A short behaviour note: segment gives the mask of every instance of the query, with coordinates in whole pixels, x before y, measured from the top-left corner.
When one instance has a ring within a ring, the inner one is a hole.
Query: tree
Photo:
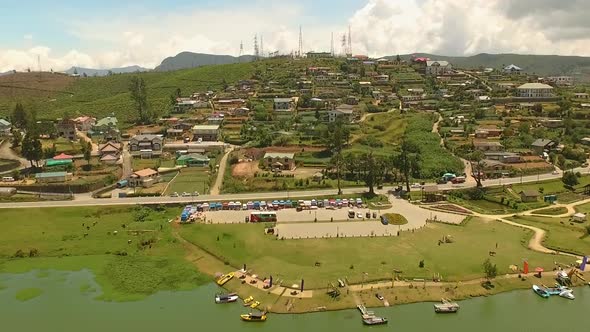
[[[485,169],[484,171],[486,165],[484,161],[485,156],[482,151],[477,150],[473,152],[468,156],[471,166],[472,170],[472,174],[477,183],[477,187],[479,188],[483,187],[482,182],[485,175]]]
[[[485,260],[483,264],[484,273],[485,273],[487,279],[492,279],[496,277],[497,275],[497,267],[496,265],[491,263],[491,262],[489,258]]]
[[[12,148],[15,148],[20,146],[22,142],[23,136],[22,138],[22,134],[20,130],[16,128],[12,128],[11,130],[12,136],[11,140]]]
[[[83,152],[84,158],[87,162],[88,165],[90,165],[91,156],[92,150],[92,144],[89,142],[85,142],[86,147]]]
[[[318,111],[316,108],[315,115],[316,120],[319,120],[321,116],[320,115],[319,109]]]
[[[336,168],[337,175],[337,179],[338,195],[342,194],[341,186],[340,182],[341,178],[342,154],[342,151],[348,142],[350,135],[348,127],[346,126],[341,118],[337,118],[336,121],[331,124],[326,132],[326,136],[325,138],[327,147],[334,157],[333,159],[334,163],[333,164]]]
[[[579,184],[579,180],[575,173],[571,172],[573,171],[563,172],[562,182],[567,186],[571,188],[578,184]]]
[[[360,166],[362,177],[365,183],[369,189],[369,195],[375,195],[374,187],[380,185],[383,181],[385,173],[384,160],[374,155],[372,152],[361,154],[358,161]]]
[[[401,148],[401,152],[394,160],[394,164],[400,171],[403,175],[405,181],[407,193],[411,192],[410,191],[410,180],[412,173],[417,175],[419,168],[419,149],[407,139],[405,137],[402,142]]]
[[[131,96],[131,98],[135,105],[135,107],[138,112],[138,118],[139,122],[143,124],[147,124],[151,122],[151,118],[147,98],[147,93],[145,81],[141,77],[135,76],[131,78],[131,80],[129,88]]]
[[[399,64],[401,63],[401,59],[400,55],[397,55],[396,58],[396,63]]]
[[[21,153],[25,159],[26,158],[31,164],[31,167],[36,167],[38,160],[42,159],[43,153],[41,142],[39,140],[37,135],[34,130],[29,130],[23,139]]]
[[[25,129],[29,123],[29,119],[28,115],[23,106],[21,103],[17,103],[11,117],[12,124],[16,127],[21,129]]]
[[[182,95],[181,90],[180,88],[176,88],[175,93],[175,97],[177,98],[181,98]]]

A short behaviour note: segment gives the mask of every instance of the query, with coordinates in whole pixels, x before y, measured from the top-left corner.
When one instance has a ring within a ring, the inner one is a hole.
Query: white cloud
[[[284,54],[298,49],[298,25],[303,22],[304,51],[325,51],[330,49],[330,34],[334,31],[335,51],[341,51],[340,38],[351,24],[354,53],[363,53],[375,56],[420,52],[426,52],[453,55],[469,55],[483,52],[492,53],[508,52],[541,54],[590,55],[590,24],[584,14],[590,10],[590,2],[583,0],[561,0],[559,6],[552,0],[369,0],[350,17],[342,17],[341,25],[329,25],[322,22],[322,12],[310,17],[306,15],[314,8],[303,8],[299,4],[265,1],[212,9],[186,9],[182,11],[144,15],[140,14],[92,18],[71,22],[67,32],[79,38],[81,42],[74,49],[58,52],[42,44],[31,35],[24,36],[26,47],[20,50],[0,48],[0,70],[37,68],[37,53],[41,55],[42,68],[60,70],[75,66],[103,68],[136,65],[155,67],[165,58],[183,51],[238,55],[240,40],[244,45],[245,53],[253,53],[253,34],[263,34],[265,52],[278,50]]]
[[[23,37],[24,40],[31,40],[33,39],[33,35],[31,34],[25,34]]]

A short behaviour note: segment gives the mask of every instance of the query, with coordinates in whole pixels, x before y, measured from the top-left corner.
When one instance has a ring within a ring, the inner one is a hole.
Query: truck
[[[466,180],[465,176],[458,176],[451,180],[452,183],[455,184],[465,183],[466,181]]]

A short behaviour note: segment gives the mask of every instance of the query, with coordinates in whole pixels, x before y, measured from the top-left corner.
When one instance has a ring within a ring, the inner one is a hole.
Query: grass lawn
[[[586,204],[579,205],[574,207],[577,212],[586,213],[590,213],[590,203],[586,203]]]
[[[535,214],[546,215],[559,215],[564,214],[568,212],[567,208],[563,207],[550,207],[552,208],[541,209],[543,210],[538,210],[534,212]]]
[[[81,154],[81,147],[78,141],[70,141],[64,138],[59,138],[55,139],[45,139],[41,140],[42,148],[45,149],[51,148],[55,145],[56,150],[56,154],[63,153],[73,155]]]
[[[554,218],[534,216],[516,216],[510,219],[516,222],[541,228],[548,232],[543,244],[550,248],[575,253],[581,255],[585,255],[590,254],[590,238],[587,234],[585,227],[588,226],[588,222],[580,223],[570,222],[569,218]]]
[[[245,264],[257,274],[263,276],[273,275],[276,280],[281,279],[290,284],[304,278],[307,286],[313,288],[325,288],[328,282],[334,282],[339,278],[347,278],[352,283],[361,283],[363,271],[368,273],[366,280],[386,280],[391,278],[393,269],[402,270],[405,278],[429,278],[435,273],[439,273],[447,280],[471,279],[483,276],[482,262],[489,257],[489,251],[497,251],[496,257],[491,257],[493,263],[497,264],[499,274],[509,273],[509,264],[520,265],[523,257],[527,257],[531,264],[549,268],[553,266],[554,256],[533,252],[525,247],[532,232],[497,222],[474,218],[460,226],[429,224],[423,229],[414,233],[403,231],[400,237],[291,240],[279,240],[272,236],[263,234],[264,224],[198,224],[182,226],[180,234],[188,241],[205,249],[233,266],[238,268]],[[444,235],[450,235],[455,242],[450,244],[437,245]],[[425,268],[418,268],[419,260],[425,260]],[[320,261],[320,268],[314,265]]]
[[[533,183],[513,184],[512,188],[514,192],[518,193],[524,190],[530,190],[539,191],[540,188],[543,188],[543,195],[557,194],[558,202],[567,204],[587,197],[580,194],[575,193],[564,187],[564,185],[561,179],[554,179],[552,180],[544,181],[537,183]],[[581,189],[590,183],[590,176],[583,176],[579,178],[579,184],[574,187],[576,191]]]
[[[192,193],[196,191],[202,194],[208,193],[209,187],[209,168],[202,168],[193,167],[189,168],[183,168],[170,184],[167,189],[165,194],[170,194],[176,192],[180,194],[184,192]]]
[[[17,300],[24,302],[30,300],[39,296],[43,293],[42,289],[36,288],[25,288],[27,289],[22,289],[17,292],[15,296]]]
[[[156,158],[146,159],[136,158],[132,158],[132,167],[134,171],[135,171],[147,168],[158,169],[156,168],[163,167],[170,168],[174,167],[174,160],[170,159],[171,160],[167,160]]]
[[[207,280],[204,276],[198,273],[191,264],[184,260],[183,248],[172,235],[168,221],[178,213],[177,209],[157,209],[138,207],[79,207],[71,208],[18,209],[2,210],[0,226],[4,231],[0,235],[0,272],[18,273],[36,269],[47,269],[70,270],[89,269],[94,272],[103,289],[102,299],[128,300],[135,299],[163,290],[187,289]],[[153,242],[142,247],[141,241]],[[118,234],[112,235],[115,230]],[[36,256],[33,250],[37,250]]]

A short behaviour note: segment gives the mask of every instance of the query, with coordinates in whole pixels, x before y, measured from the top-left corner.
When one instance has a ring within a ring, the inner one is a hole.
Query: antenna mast
[[[331,54],[333,58],[335,56],[334,45],[334,35],[332,31],[331,36]]]
[[[257,39],[257,35],[255,35],[254,38],[254,55],[256,60],[258,60],[260,54],[259,53],[259,48]]]
[[[238,59],[240,63],[241,61],[241,57],[243,54],[243,43],[244,42],[240,41],[240,45]]]
[[[264,51],[263,40],[263,36],[261,33],[260,38],[260,55],[263,59],[264,57]]]
[[[351,32],[351,28],[349,24],[348,39],[348,53],[351,57],[352,55],[352,43]]]
[[[302,28],[300,25],[299,34],[299,45],[298,56],[301,57],[302,57],[303,51],[303,45],[302,32]]]

